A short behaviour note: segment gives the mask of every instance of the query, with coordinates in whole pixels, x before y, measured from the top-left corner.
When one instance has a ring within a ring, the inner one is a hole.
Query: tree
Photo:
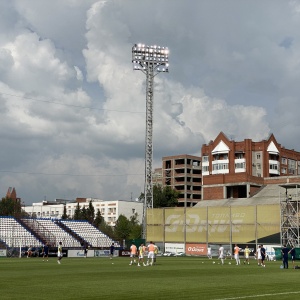
[[[76,210],[75,208],[73,219],[76,220],[80,220],[81,218],[81,210],[78,202],[76,208]]]
[[[67,214],[66,205],[64,205],[63,214],[61,218],[65,220],[66,219],[70,218],[69,217]]]
[[[173,189],[169,186],[162,187],[161,185],[154,185],[153,188],[153,207],[155,208],[168,207],[174,207],[178,205],[178,200],[180,193],[174,189]],[[139,197],[138,196],[139,201],[144,201],[145,196],[142,192]]]
[[[27,214],[23,211],[22,210],[20,201],[16,201],[10,198],[4,197],[0,202],[0,215],[2,216],[6,216],[21,217]]]
[[[92,224],[93,224],[95,217],[95,211],[94,207],[92,203],[92,201],[89,202],[89,206],[86,210],[86,219]]]
[[[138,198],[139,201],[142,202],[144,201],[145,195],[145,194],[141,192],[140,196]]]
[[[125,216],[121,214],[116,222],[114,229],[115,238],[121,241],[125,239],[125,240],[129,238],[130,236],[131,230],[131,226],[130,222]]]
[[[112,227],[108,225],[104,219],[103,219],[99,226],[98,227],[99,230],[111,238],[114,238],[114,231]]]
[[[154,185],[153,188],[153,206],[154,208],[167,207],[173,207],[177,206],[178,202],[178,198],[180,193],[174,189],[173,189],[169,186],[161,187],[163,186],[158,185]]]
[[[180,193],[181,192],[175,191],[177,190],[171,188],[170,186],[165,186],[163,190],[164,207],[174,207],[178,205],[178,200]]]
[[[99,228],[100,225],[103,221],[104,223],[104,220],[101,214],[99,209],[97,209],[96,215],[94,221],[93,220],[93,225],[98,228]]]
[[[132,239],[140,239],[142,236],[142,226],[143,225],[139,224],[138,218],[138,214],[136,213],[130,217],[130,225],[131,227],[130,234],[129,238]]]
[[[81,210],[80,219],[83,220],[88,220],[87,214],[87,210],[84,206]]]

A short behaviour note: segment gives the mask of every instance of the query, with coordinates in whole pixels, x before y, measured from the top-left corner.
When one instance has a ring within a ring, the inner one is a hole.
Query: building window
[[[296,161],[291,159],[288,159],[288,173],[290,174],[294,174],[292,175],[296,174]]]
[[[286,165],[287,163],[287,158],[282,157],[281,162],[282,164]]]
[[[261,159],[261,157],[260,153],[257,153],[256,156],[257,159]]]
[[[273,170],[278,170],[278,168],[277,164],[270,164],[270,169]]]
[[[132,214],[135,214],[136,211],[133,207],[132,212]]]
[[[236,153],[235,156],[236,159],[240,159],[244,158],[244,154],[242,153]]]
[[[288,166],[291,168],[295,168],[296,166],[296,161],[294,160],[288,159]]]
[[[241,162],[243,163],[235,163],[235,169],[245,169],[245,162]]]
[[[259,171],[261,168],[261,164],[259,163],[258,162],[256,166]]]
[[[115,214],[116,212],[116,208],[108,208],[108,213],[111,214]]]
[[[208,162],[209,161],[209,157],[207,156],[203,156],[202,158],[202,162]]]
[[[203,166],[202,168],[202,172],[209,172],[209,166]]]
[[[217,170],[223,170],[228,169],[228,164],[226,163],[219,163],[221,164],[217,164],[213,165],[213,169],[214,171]]]
[[[287,169],[286,168],[282,168],[281,171],[282,174],[287,174]]]

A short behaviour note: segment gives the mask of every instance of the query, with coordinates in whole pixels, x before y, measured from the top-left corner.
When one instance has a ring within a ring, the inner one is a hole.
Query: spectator
[[[30,246],[27,251],[27,258],[32,257],[32,252],[33,254],[32,250],[32,247]]]

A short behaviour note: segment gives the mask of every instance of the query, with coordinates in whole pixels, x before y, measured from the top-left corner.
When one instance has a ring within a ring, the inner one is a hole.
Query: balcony
[[[235,173],[247,172],[246,171],[246,159],[242,158],[237,158],[239,159],[235,159]]]
[[[269,174],[272,175],[270,174],[275,175],[280,175],[280,163],[278,161],[274,160],[269,160]]]
[[[229,172],[229,161],[228,159],[224,160],[226,159],[222,160],[216,160],[212,162],[213,170],[212,169],[212,174],[228,174]]]

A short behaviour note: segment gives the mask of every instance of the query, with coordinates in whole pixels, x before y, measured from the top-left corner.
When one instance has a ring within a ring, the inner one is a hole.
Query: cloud
[[[0,34],[0,127],[2,146],[0,152],[0,187],[4,194],[9,186],[16,186],[18,195],[28,203],[42,199],[88,197],[107,199],[129,199],[138,197],[144,186],[144,167],[146,95],[145,74],[132,70],[131,49],[134,44],[140,42],[170,47],[170,73],[157,74],[154,81],[154,120],[153,127],[154,167],[159,167],[163,156],[182,154],[200,155],[201,146],[217,136],[221,130],[236,140],[250,138],[256,141],[263,139],[273,132],[278,141],[295,148],[300,146],[295,128],[299,128],[297,100],[299,93],[299,18],[297,2],[267,1],[252,1],[242,5],[238,0],[225,1],[161,0],[159,7],[149,0],[141,1],[129,0],[89,1],[45,1],[14,0],[9,3],[1,3]]]

